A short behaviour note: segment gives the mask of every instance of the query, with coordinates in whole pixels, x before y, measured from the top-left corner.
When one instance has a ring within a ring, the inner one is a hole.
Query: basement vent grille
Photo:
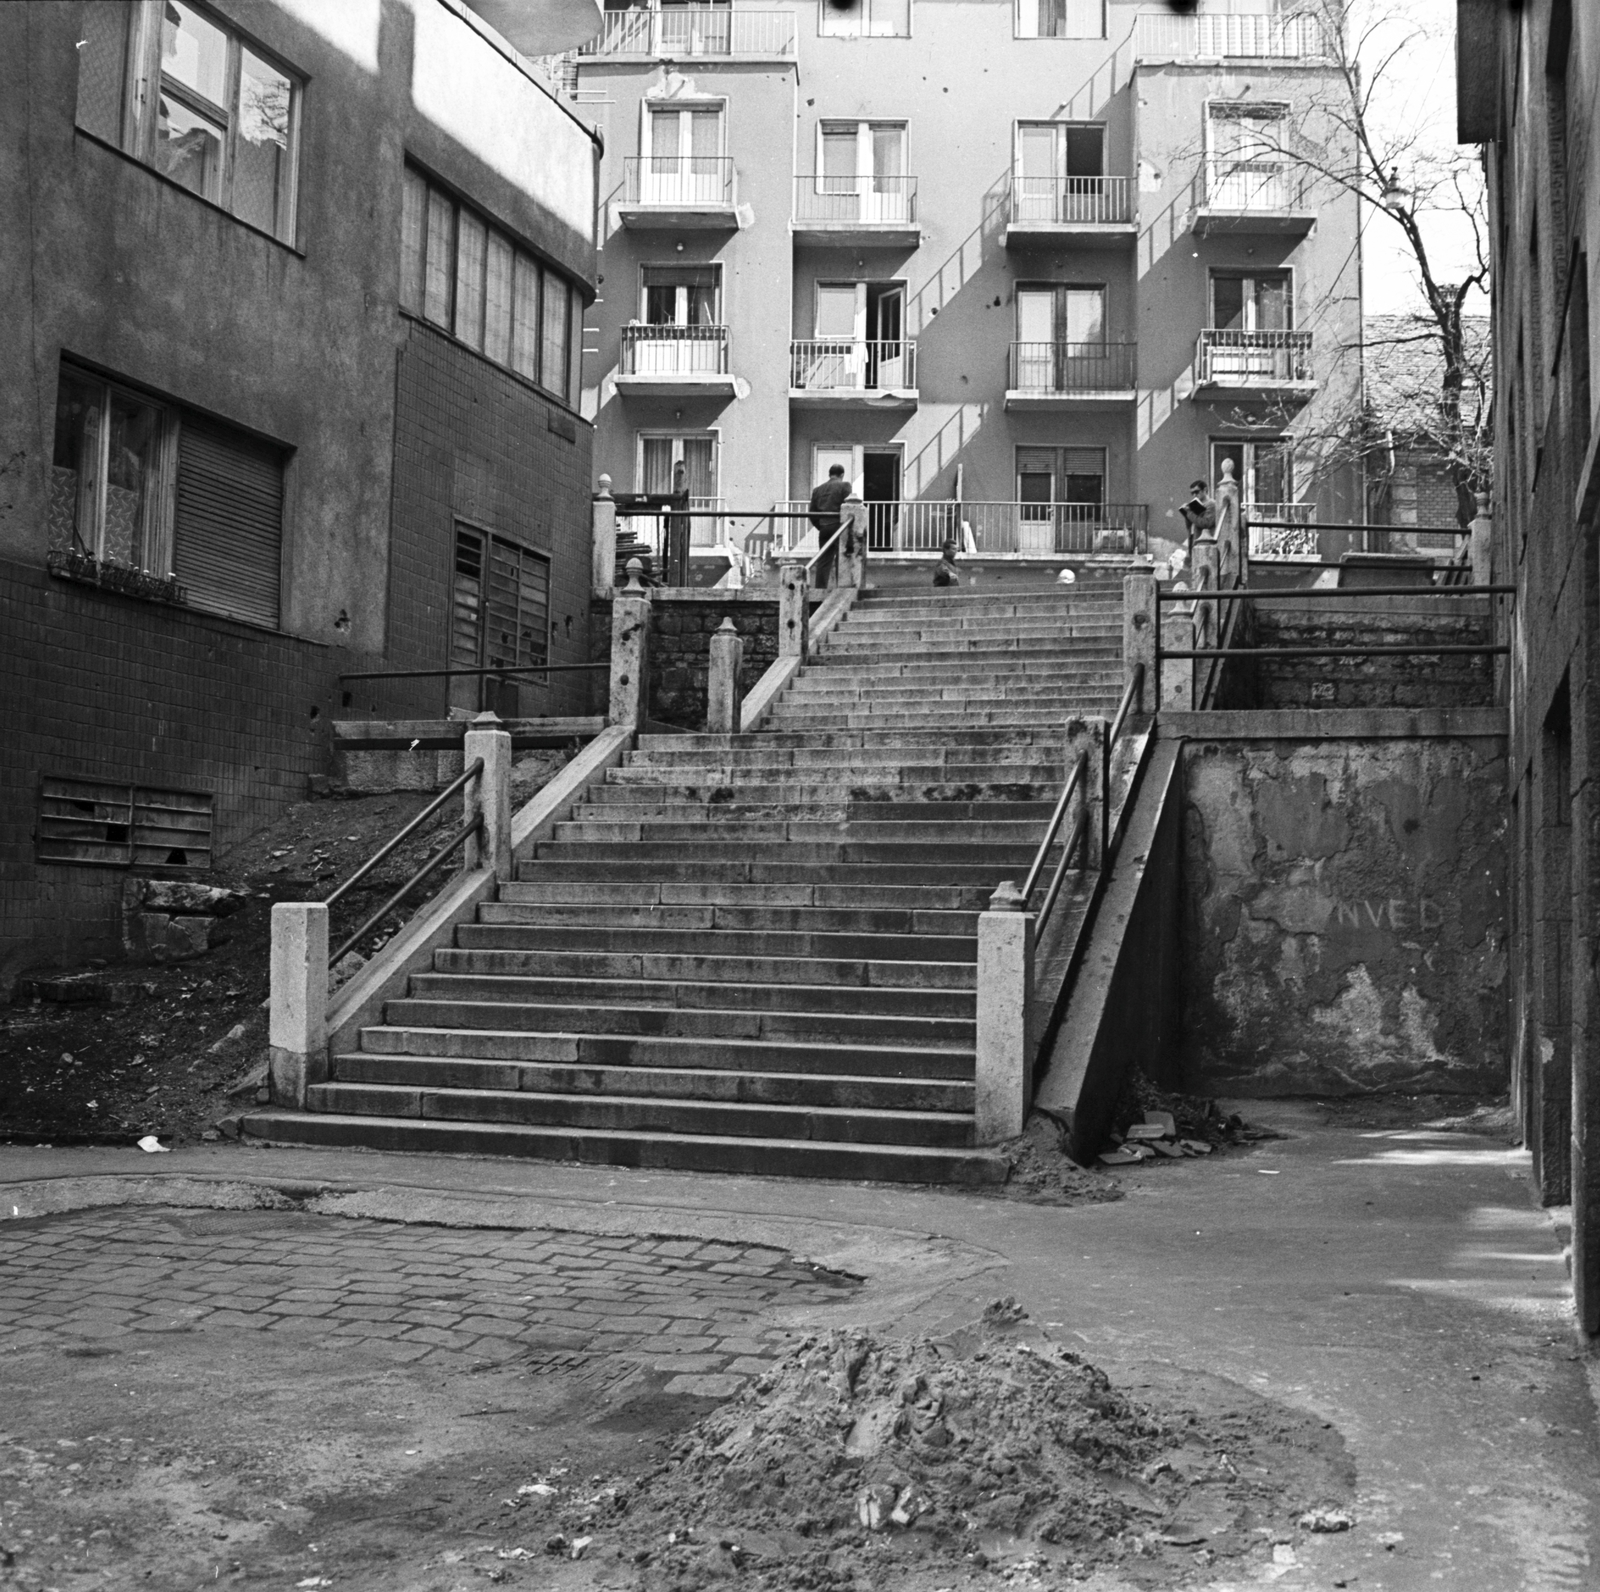
[[[212,858],[213,797],[207,793],[158,789],[127,784],[46,776],[41,780],[35,860],[46,863],[158,869],[165,873],[199,874],[209,870]]]

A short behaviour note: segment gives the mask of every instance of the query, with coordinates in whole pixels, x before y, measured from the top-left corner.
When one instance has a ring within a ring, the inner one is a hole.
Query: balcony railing
[[[727,525],[720,512],[726,509],[726,501],[723,497],[689,496],[687,507],[694,514],[690,521],[691,546],[704,547],[724,545],[727,538]],[[634,540],[645,543],[658,558],[664,555],[668,518],[653,511],[648,514],[629,514],[619,509],[617,519],[619,532],[631,533]]]
[[[1315,505],[1310,503],[1247,503],[1242,510],[1249,540],[1249,556],[1254,557],[1318,557],[1320,552],[1320,532],[1306,524],[1315,517]]]
[[[958,502],[951,500],[895,501],[868,501],[868,550],[883,553],[937,554],[948,540],[971,556],[990,555],[1035,556],[1045,558],[1102,551],[1139,552],[1146,547],[1149,508],[1142,504],[995,502]],[[778,520],[773,549],[778,553],[800,541],[810,529],[804,520]],[[805,502],[778,505],[791,511],[804,511]]]
[[[652,156],[626,157],[624,161],[624,204],[668,208],[731,208],[735,203],[735,181],[734,162],[730,157],[694,155],[676,156]]]
[[[822,392],[855,391],[866,392],[915,389],[915,344],[912,340],[856,340],[847,338],[799,340],[791,342],[791,389]]]
[[[729,329],[722,325],[631,324],[623,328],[619,374],[626,376],[710,376],[728,374]]]
[[[1196,373],[1200,384],[1245,387],[1308,383],[1314,379],[1311,364],[1312,333],[1307,331],[1222,329],[1210,328],[1201,331],[1196,346]]]
[[[1011,225],[1100,225],[1132,222],[1133,216],[1132,189],[1130,178],[1119,176],[1062,177],[1029,177],[1014,175],[1011,182]]]
[[[1230,58],[1257,59],[1327,58],[1329,42],[1320,18],[1309,15],[1284,16],[1273,13],[1234,15],[1181,16],[1142,12],[1136,19],[1135,52],[1138,59]]]
[[[871,226],[904,226],[916,223],[917,178],[913,176],[883,176],[859,177],[823,175],[808,175],[795,178],[794,220],[799,223]]]
[[[786,11],[747,11],[725,6],[672,6],[661,8],[605,12],[602,32],[579,49],[583,56],[635,55],[656,58],[751,56],[792,59],[796,51],[796,22],[794,13]]]
[[[1015,392],[1040,395],[1082,395],[1131,390],[1135,382],[1135,343],[1112,343],[1019,342],[1011,344],[1008,388]]]
[[[1208,209],[1247,213],[1270,213],[1304,209],[1310,202],[1310,174],[1284,161],[1258,161],[1246,162],[1208,161],[1206,171],[1205,205]]]

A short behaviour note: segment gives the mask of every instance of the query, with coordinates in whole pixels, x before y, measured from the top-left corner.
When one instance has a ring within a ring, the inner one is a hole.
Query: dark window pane
[[[98,479],[104,385],[62,368],[58,394],[48,514],[49,546],[64,550],[75,546],[81,551],[94,553],[94,502]]]
[[[84,7],[80,26],[82,41],[78,50],[78,83],[77,124],[92,134],[119,145],[121,140],[130,13],[122,5],[92,4]]]
[[[289,148],[293,86],[288,78],[247,49],[241,51],[237,141],[235,147],[232,204],[235,215],[275,235],[284,235],[288,225]]]

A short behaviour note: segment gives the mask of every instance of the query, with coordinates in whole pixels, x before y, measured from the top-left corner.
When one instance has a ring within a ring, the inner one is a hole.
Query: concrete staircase
[[[1026,873],[1065,776],[1062,730],[1072,715],[1113,712],[1121,686],[1119,577],[989,596],[974,590],[866,594],[756,734],[646,736],[479,912],[350,1053],[332,1057],[330,1082],[312,1087],[306,1113],[266,1111],[247,1118],[246,1131],[280,1140],[524,1155],[645,1166],[940,1182],[1002,1181],[1005,1159],[973,1143],[976,919],[997,883]]]

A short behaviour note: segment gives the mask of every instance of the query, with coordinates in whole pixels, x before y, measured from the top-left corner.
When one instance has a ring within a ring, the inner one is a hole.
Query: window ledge
[[[169,177],[143,160],[75,123],[74,128],[76,136],[115,155],[123,162],[147,174],[161,185],[180,193],[263,240],[302,260],[307,259],[306,252],[295,244],[289,243]]]
[[[47,569],[53,577],[115,592],[122,595],[173,606],[188,606],[187,591],[175,576],[163,577],[127,566],[96,559],[89,555],[71,550],[52,549],[47,552]]]

